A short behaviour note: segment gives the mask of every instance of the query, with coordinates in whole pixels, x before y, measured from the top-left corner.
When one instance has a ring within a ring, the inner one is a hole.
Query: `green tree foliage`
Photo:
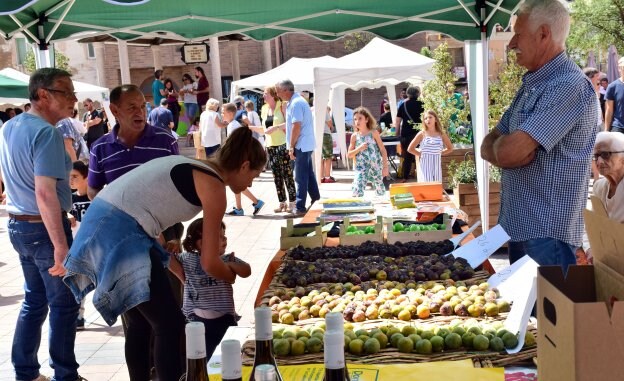
[[[346,51],[350,53],[358,51],[366,45],[375,37],[372,33],[366,32],[356,32],[346,36],[344,39],[344,47]]]
[[[65,70],[71,73],[71,68],[69,64],[69,58],[61,52],[55,49],[55,67],[59,69]],[[27,54],[24,60],[23,64],[25,69],[30,73],[34,72],[36,69],[36,63],[35,56],[34,52],[30,49]]]
[[[432,54],[431,50],[427,47],[426,46],[421,48],[420,54],[429,58],[432,58]]]
[[[612,44],[616,46],[618,52],[624,52],[624,0],[577,0],[571,3],[571,13],[572,23],[569,37],[566,43],[568,51],[572,56],[581,57],[586,57],[589,51],[607,51],[608,46]]]
[[[515,52],[510,50],[508,53],[506,62],[504,62],[503,70],[499,72],[498,80],[489,85],[489,94],[490,98],[489,113],[489,125],[490,129],[494,127],[501,118],[503,114],[511,104],[521,84],[522,77],[527,70],[517,64]]]
[[[432,109],[438,114],[442,126],[446,131],[451,125],[451,120],[456,119],[455,125],[459,125],[466,124],[469,111],[469,105],[465,102],[463,109],[459,110],[455,107],[454,102],[450,100],[451,96],[455,91],[455,83],[458,79],[453,72],[453,61],[448,49],[448,45],[444,43],[432,51],[432,58],[436,61],[433,65],[432,72],[435,78],[424,85],[422,99],[425,110]],[[453,140],[453,134],[449,131]]]

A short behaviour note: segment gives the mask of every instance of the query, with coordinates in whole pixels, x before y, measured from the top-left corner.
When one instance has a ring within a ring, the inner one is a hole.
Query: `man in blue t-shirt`
[[[45,68],[37,70],[30,78],[29,93],[32,108],[7,122],[0,131],[0,159],[1,171],[6,187],[6,202],[9,215],[8,228],[11,243],[19,256],[25,282],[24,300],[17,321],[12,347],[11,360],[15,370],[15,378],[19,380],[32,380],[45,378],[39,372],[41,362],[37,358],[43,324],[49,312],[49,355],[56,380],[80,380],[74,349],[78,311],[79,307],[69,288],[63,283],[62,278],[66,272],[63,264],[73,239],[67,213],[72,207],[71,192],[68,181],[72,163],[65,150],[62,134],[53,126],[62,119],[71,117],[76,99],[70,73],[59,69]]]
[[[159,69],[154,72],[155,79],[152,84],[152,89],[153,103],[154,107],[158,107],[162,99],[166,97],[165,87],[163,82],[164,74],[163,70]]]
[[[150,111],[148,121],[149,124],[153,126],[162,128],[170,132],[174,127],[174,123],[173,114],[168,108],[168,102],[166,98],[163,98],[160,102],[160,106]]]
[[[284,80],[279,82],[276,88],[278,96],[284,101],[288,103],[285,116],[286,120],[286,142],[291,161],[295,160],[296,204],[295,216],[303,216],[306,212],[306,203],[307,195],[309,192],[311,199],[311,204],[320,199],[320,194],[313,167],[312,160],[312,154],[315,148],[314,123],[310,107],[307,101],[300,95],[294,92],[294,84],[289,80]]]
[[[624,133],[624,56],[618,60],[618,65],[621,76],[608,85],[605,96],[605,125],[606,131],[615,131]]]

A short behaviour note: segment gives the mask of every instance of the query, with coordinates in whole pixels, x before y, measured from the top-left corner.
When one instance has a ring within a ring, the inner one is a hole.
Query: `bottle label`
[[[261,307],[256,309],[255,314],[256,321],[255,322],[255,334],[256,340],[272,340],[273,337],[272,328],[271,310],[267,307]]]
[[[326,369],[341,369],[345,368],[344,351],[343,346],[334,345],[328,346],[326,344],[324,351],[324,361]]]
[[[205,347],[203,348],[191,348],[191,347],[187,345],[187,352],[186,354],[188,359],[199,359],[206,358],[206,351]]]
[[[206,349],[204,332],[205,328],[203,323],[191,322],[186,325],[185,329],[186,335],[186,353],[188,359],[200,359],[206,357]]]
[[[227,380],[233,380],[237,379],[242,378],[242,372],[240,368],[236,369],[226,369],[222,367],[222,379]]]

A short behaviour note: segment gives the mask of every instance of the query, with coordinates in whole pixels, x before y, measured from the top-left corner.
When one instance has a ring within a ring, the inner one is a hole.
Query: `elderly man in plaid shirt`
[[[575,251],[582,244],[583,224],[582,212],[586,204],[591,154],[597,131],[597,100],[591,84],[577,65],[565,53],[565,41],[569,32],[570,17],[564,4],[556,0],[528,0],[520,7],[514,27],[514,35],[508,46],[516,52],[518,63],[528,69],[518,93],[496,128],[485,137],[481,149],[481,156],[492,164],[503,168],[501,203],[499,222],[511,237],[509,256],[512,263],[527,254],[541,265],[560,265],[565,269],[576,262]]]

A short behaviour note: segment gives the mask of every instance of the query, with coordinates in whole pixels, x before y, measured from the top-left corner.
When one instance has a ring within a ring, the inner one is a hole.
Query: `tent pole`
[[[129,64],[129,57],[128,52],[127,41],[119,39],[117,43],[118,43],[119,62],[120,66],[121,78],[121,84],[127,84],[131,83],[130,71]]]
[[[489,57],[488,52],[487,25],[483,22],[486,18],[486,11],[485,2],[480,4],[481,32],[481,39],[478,45],[481,50],[477,49],[477,55],[476,59],[478,63],[477,67],[481,68],[477,77],[477,100],[481,100],[478,111],[479,118],[477,120],[478,124],[474,126],[475,130],[475,160],[477,172],[478,190],[483,233],[489,229],[489,163],[481,158],[481,143],[489,131],[488,90],[488,61]]]
[[[220,101],[220,103],[223,99],[223,93],[221,77],[220,56],[220,51],[219,46],[218,37],[211,37],[209,40],[210,54],[210,63],[212,80],[210,83],[210,91],[211,97]],[[231,98],[237,94],[230,94]]]

